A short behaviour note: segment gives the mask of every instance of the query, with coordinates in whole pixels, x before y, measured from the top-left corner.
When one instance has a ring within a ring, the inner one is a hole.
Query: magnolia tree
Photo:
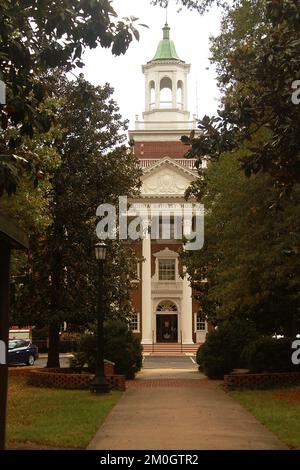
[[[241,166],[248,177],[261,171],[270,174],[274,185],[277,189],[279,197],[290,194],[294,184],[300,181],[300,90],[299,72],[300,68],[299,46],[300,42],[300,5],[298,0],[240,0],[227,12],[223,22],[221,36],[213,42],[213,62],[217,62],[220,86],[225,95],[217,117],[204,117],[199,124],[201,131],[200,137],[191,136],[182,138],[184,142],[192,147],[187,156],[193,158],[217,160],[223,152],[235,150],[243,145],[248,147],[241,160]]]
[[[279,331],[292,335],[296,334],[300,308],[299,287],[299,239],[297,227],[299,223],[300,144],[299,137],[300,108],[295,91],[299,77],[300,11],[299,1],[241,0],[225,11],[222,22],[220,35],[212,40],[212,61],[217,69],[219,85],[223,94],[221,107],[216,117],[205,116],[199,123],[200,135],[192,134],[181,139],[190,147],[186,156],[198,159],[199,176],[187,191],[187,196],[194,196],[206,206],[205,245],[201,252],[186,254],[185,262],[204,312],[213,323],[218,323],[227,316],[233,314],[252,316],[261,331],[269,333]],[[208,168],[202,168],[201,163],[204,158],[209,162]]]
[[[129,148],[124,145],[126,122],[122,121],[117,105],[112,99],[112,90],[107,84],[103,87],[95,87],[81,77],[77,80],[71,82],[64,78],[52,78],[52,87],[57,96],[56,106],[57,110],[56,127],[56,136],[53,140],[58,160],[57,166],[53,168],[49,184],[44,183],[37,190],[37,197],[45,201],[42,206],[45,211],[39,215],[45,221],[40,227],[36,224],[28,227],[31,245],[28,263],[19,264],[15,271],[15,289],[14,320],[18,323],[24,322],[40,326],[49,325],[49,346],[48,367],[55,367],[59,366],[59,339],[60,325],[65,321],[75,328],[82,328],[95,319],[95,301],[98,281],[96,261],[94,257],[94,245],[96,241],[96,210],[99,204],[104,203],[116,204],[119,196],[123,195],[134,196],[139,188],[140,170]],[[115,241],[110,248],[106,265],[105,280],[106,303],[109,314],[127,318],[131,311],[130,296],[132,286],[131,281],[135,274],[136,264],[135,256],[130,247]],[[24,215],[24,206],[20,211]]]
[[[134,25],[137,18],[131,17],[120,19],[113,8],[113,3],[108,0],[62,0],[58,2],[53,0],[2,0],[0,8],[0,78],[3,92],[5,86],[0,106],[0,121],[3,131],[12,126],[15,132],[7,138],[7,134],[1,134],[0,141],[0,196],[5,191],[9,194],[15,193],[23,170],[28,169],[36,183],[39,175],[36,165],[36,154],[27,147],[23,137],[33,138],[36,133],[46,132],[50,129],[53,116],[42,106],[50,92],[46,74],[51,74],[58,68],[67,70],[84,65],[81,58],[85,49],[99,47],[110,48],[114,55],[124,54],[133,38],[138,38],[139,34]]]

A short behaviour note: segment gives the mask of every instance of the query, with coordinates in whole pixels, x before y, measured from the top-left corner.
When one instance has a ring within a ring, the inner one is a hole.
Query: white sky
[[[115,89],[114,98],[117,102],[123,117],[130,120],[130,128],[134,127],[135,114],[141,116],[144,109],[144,77],[140,66],[153,58],[159,41],[162,37],[162,28],[165,22],[165,10],[150,5],[150,0],[113,0],[113,6],[120,16],[135,16],[139,18],[138,22],[146,24],[149,28],[138,27],[141,36],[139,42],[133,41],[125,55],[120,57],[113,57],[111,51],[100,48],[85,52],[84,59],[85,67],[77,72],[83,72],[86,79],[96,85],[103,85],[106,81]],[[168,11],[168,22],[171,28],[171,39],[174,40],[179,58],[192,65],[189,77],[189,109],[192,115],[197,113],[196,87],[198,90],[198,114],[200,118],[207,114],[214,114],[217,108],[219,95],[215,79],[215,72],[209,61],[209,36],[219,34],[220,12],[217,8],[213,8],[208,14],[201,16],[195,11],[184,9],[179,13],[174,0],[170,0],[170,5]]]

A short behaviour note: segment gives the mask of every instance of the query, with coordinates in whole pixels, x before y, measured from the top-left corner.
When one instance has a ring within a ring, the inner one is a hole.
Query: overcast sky
[[[123,117],[130,120],[130,128],[134,127],[135,114],[140,116],[144,110],[144,77],[140,66],[153,58],[159,41],[162,37],[162,28],[165,22],[165,10],[150,5],[150,0],[114,0],[113,5],[116,11],[122,16],[132,15],[139,18],[139,22],[147,24],[149,29],[139,27],[141,36],[139,42],[135,41],[131,44],[126,54],[120,57],[113,57],[109,51],[99,48],[86,52],[84,56],[85,66],[82,70],[86,78],[94,84],[101,85],[108,81],[115,90],[114,98],[118,103]],[[191,12],[185,9],[178,13],[175,0],[170,0],[170,5],[168,11],[168,22],[171,28],[171,39],[174,40],[179,58],[192,65],[191,72],[189,76],[189,109],[193,115],[197,113],[196,89],[198,88],[198,114],[200,118],[207,114],[214,114],[218,104],[219,94],[215,79],[215,72],[209,61],[209,36],[218,34],[220,22],[220,12],[216,7],[207,14],[201,17],[196,11]]]

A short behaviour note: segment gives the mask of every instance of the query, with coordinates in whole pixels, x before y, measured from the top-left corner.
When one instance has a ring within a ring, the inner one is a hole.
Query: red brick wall
[[[251,374],[241,373],[226,375],[224,377],[224,382],[227,387],[238,388],[267,388],[273,386],[279,386],[296,385],[300,384],[300,372],[289,372],[287,373],[271,373]]]
[[[141,293],[142,285],[140,281],[138,284],[134,284],[134,286],[132,292],[132,301],[134,309],[137,312],[141,312],[142,310],[142,304]]]
[[[189,149],[179,141],[178,142],[174,142],[139,142],[135,143],[134,149],[136,157],[141,158],[158,158],[167,156],[173,158],[182,158],[187,151]]]
[[[31,369],[27,376],[28,376],[28,384],[39,387],[59,388],[68,389],[85,389],[89,387],[90,382],[94,376],[89,374],[76,374],[64,369],[47,369]],[[121,375],[106,375],[107,380],[113,389],[124,391],[125,389],[125,376]]]

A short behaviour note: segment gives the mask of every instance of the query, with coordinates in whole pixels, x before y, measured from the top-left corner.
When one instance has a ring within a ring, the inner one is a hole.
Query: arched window
[[[156,101],[155,92],[155,83],[154,81],[150,81],[149,85],[150,103],[150,110],[156,109],[155,108]]]
[[[172,81],[169,77],[165,77],[161,80],[160,85],[160,108],[167,109],[172,108]]]
[[[183,83],[180,79],[177,84],[177,106],[179,109],[183,109]]]
[[[163,301],[162,303],[161,301],[157,308],[157,311],[162,312],[178,311],[177,310],[177,306],[171,301]]]

